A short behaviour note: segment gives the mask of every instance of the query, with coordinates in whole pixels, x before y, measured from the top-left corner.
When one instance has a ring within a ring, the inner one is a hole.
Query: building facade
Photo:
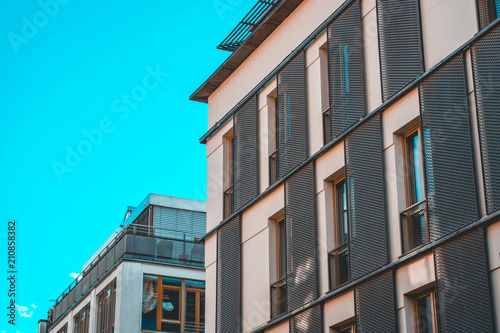
[[[56,300],[55,304],[50,310],[48,320],[39,321],[39,333],[85,333],[94,332],[103,333],[122,332],[126,333],[149,332],[186,332],[204,333],[205,285],[204,260],[204,245],[198,242],[205,230],[206,216],[206,202],[152,194],[149,194],[138,207],[129,207],[122,225],[116,231],[84,266],[80,275]]]
[[[206,255],[206,332],[491,332],[500,331],[500,17],[500,2],[493,0],[260,0],[219,47],[233,53],[190,98],[208,104],[208,132],[199,140],[205,144],[208,169]]]

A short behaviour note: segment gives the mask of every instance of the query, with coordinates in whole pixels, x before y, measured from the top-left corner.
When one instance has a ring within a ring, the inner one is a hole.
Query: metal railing
[[[329,253],[329,271],[330,291],[350,281],[350,273],[349,250],[349,243],[344,243],[344,244],[333,250]]]
[[[277,154],[278,150],[275,150],[269,157],[269,184],[270,186],[274,184],[278,179],[277,159]]]
[[[134,224],[130,224],[123,229],[64,291],[56,300],[54,305],[49,311],[49,325],[55,322],[76,302],[89,290],[121,259],[141,259],[200,269],[204,268],[204,244],[196,243],[202,235],[198,235],[188,232],[182,232],[168,229]]]
[[[286,277],[277,281],[271,285],[271,318],[275,318],[287,312],[287,281]]]
[[[323,133],[324,143],[325,145],[331,141],[332,141],[331,126],[330,114],[330,110],[328,107],[323,113]]]
[[[223,204],[224,218],[228,217],[233,213],[234,203],[233,186],[230,186],[224,193],[224,200]]]
[[[427,207],[427,201],[425,199],[412,205],[402,212],[400,213],[402,245],[403,245],[403,254],[405,254],[420,246],[429,243],[429,229]]]

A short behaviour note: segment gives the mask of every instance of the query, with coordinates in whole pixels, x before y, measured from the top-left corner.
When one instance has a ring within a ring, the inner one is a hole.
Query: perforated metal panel
[[[88,274],[87,275],[83,277],[81,284],[82,284],[82,293],[85,292],[89,289],[90,285],[89,284],[89,278],[90,278]]]
[[[281,178],[307,158],[307,121],[306,110],[305,79],[305,57],[304,52],[300,52],[297,56],[281,69],[277,76],[277,97],[276,101],[277,105],[276,112],[277,120],[278,174],[278,178]]]
[[[493,318],[490,300],[490,292],[486,254],[484,241],[483,228],[478,228],[435,249],[434,254],[436,279],[437,307],[438,321],[441,332],[494,332]]]
[[[202,236],[205,231],[206,219],[204,213],[158,206],[153,206],[153,226],[157,228],[161,228],[161,230],[155,230],[155,236],[178,239],[184,239],[184,235],[187,240],[192,240],[195,235]]]
[[[78,300],[82,295],[82,281],[80,281],[75,287],[75,300]]]
[[[97,278],[99,278],[105,273],[106,269],[106,263],[105,258],[101,258],[97,265]]]
[[[448,62],[422,82],[419,87],[423,146],[424,164],[430,232],[430,240],[433,241],[469,223],[478,219],[476,193],[467,96],[463,57],[459,54]]]
[[[384,265],[387,261],[386,238],[385,211],[382,151],[381,124],[380,114],[377,114],[365,122],[348,135],[345,140],[345,168],[348,212],[350,264],[351,278],[356,279]]]
[[[297,308],[317,298],[316,262],[316,239],[314,173],[314,164],[311,162],[294,174],[286,181],[285,188],[285,216],[286,236],[287,258],[287,285],[288,311],[292,311]]]
[[[498,0],[477,0],[478,13],[480,26],[480,29],[482,29],[488,25],[496,19],[500,14],[500,4]]]
[[[233,139],[234,153],[233,175],[234,205],[234,210],[238,210],[255,197],[258,195],[258,148],[257,125],[257,96],[255,95],[243,106],[234,115]]]
[[[355,288],[355,310],[356,332],[368,333],[372,332],[376,333],[383,332],[385,333],[396,332],[396,313],[394,297],[394,280],[392,271],[388,271],[361,284]]]
[[[305,333],[322,332],[322,315],[321,306],[317,305],[298,314],[290,318],[289,325],[289,333]]]
[[[500,27],[497,27],[472,45],[471,50],[473,69],[476,104],[481,150],[484,184],[486,199],[487,213],[491,214],[500,208],[500,99]]]
[[[217,277],[216,320],[217,333],[234,332],[241,332],[241,238],[240,217],[236,216],[218,229],[217,236]]]
[[[108,270],[114,265],[115,261],[114,252],[115,254],[115,249],[113,246],[108,252],[105,257],[106,265],[106,271]]]
[[[361,29],[361,15],[359,1],[354,1],[343,13],[336,18],[328,28],[328,64],[329,78],[330,112],[331,138],[334,139],[364,116],[364,111],[365,107],[364,100],[363,59]]]
[[[422,43],[420,29],[420,12],[418,0],[377,0],[377,8],[378,30],[380,61],[381,70],[383,101],[387,100],[393,95],[404,87],[422,73],[424,69],[423,60]]]
[[[97,280],[97,266],[94,266],[91,270],[89,274],[89,285],[92,286]]]
[[[68,299],[68,306],[70,306],[74,303],[76,299],[75,298],[75,291],[73,288],[69,293],[67,297]]]

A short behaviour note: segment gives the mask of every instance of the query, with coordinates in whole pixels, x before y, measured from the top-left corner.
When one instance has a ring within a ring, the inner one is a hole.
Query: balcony
[[[286,277],[279,280],[271,285],[271,319],[275,318],[287,312],[287,281]]]
[[[269,184],[270,186],[274,184],[278,179],[277,159],[277,150],[275,150],[269,157]]]
[[[425,199],[409,207],[400,214],[403,250],[403,254],[406,254],[418,247],[429,242],[429,229],[427,207],[427,203]]]
[[[349,243],[345,243],[329,253],[329,269],[330,291],[350,281],[349,253]]]
[[[233,213],[234,203],[233,186],[230,186],[224,193],[224,200],[223,204],[224,218],[228,217]]]
[[[106,274],[114,269],[115,265],[124,260],[145,260],[189,268],[204,269],[204,244],[197,243],[198,237],[202,236],[179,231],[134,224],[130,224],[121,231],[85,269],[57,299],[49,314],[50,324],[54,323],[60,318],[81,298],[86,296],[88,291],[92,289]]]

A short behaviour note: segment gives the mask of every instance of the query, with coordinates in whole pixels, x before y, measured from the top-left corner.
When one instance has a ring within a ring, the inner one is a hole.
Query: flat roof
[[[207,80],[190,96],[190,100],[207,103],[209,97],[262,43],[304,0],[283,0],[275,6],[260,23],[257,27],[253,29],[251,34]]]

